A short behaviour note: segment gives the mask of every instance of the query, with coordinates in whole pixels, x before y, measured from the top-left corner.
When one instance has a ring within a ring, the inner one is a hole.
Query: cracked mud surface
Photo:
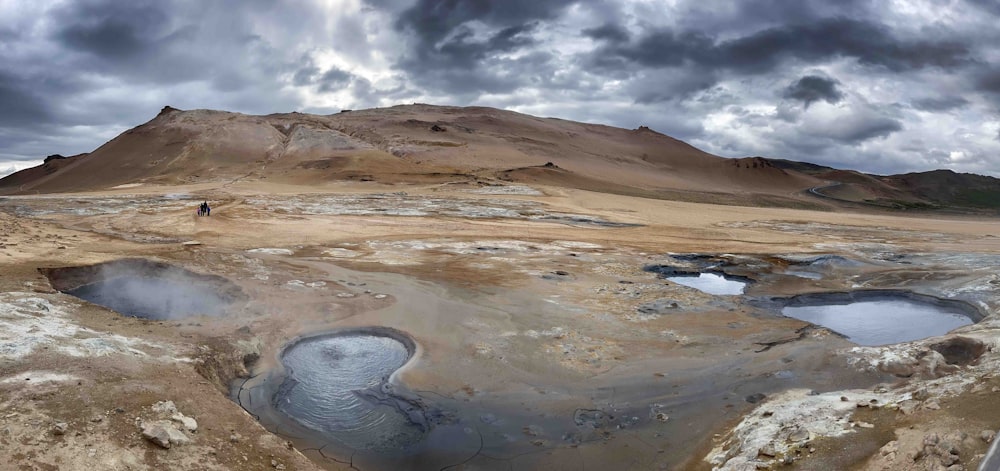
[[[746,444],[770,442],[795,427],[807,428],[816,451],[792,462],[809,470],[846,461],[832,444],[873,439],[879,446],[847,461],[863,464],[898,434],[902,448],[909,446],[905,427],[934,430],[933,418],[948,414],[946,434],[1000,426],[974,406],[987,401],[993,374],[1000,243],[988,235],[1000,226],[990,221],[949,221],[676,203],[557,190],[476,193],[407,187],[405,197],[391,189],[340,188],[336,194],[282,196],[283,187],[235,187],[225,190],[191,187],[144,195],[109,194],[2,201],[0,329],[0,443],[20,466],[118,469],[274,469],[273,461],[289,469],[709,469],[714,455],[727,457],[718,467],[769,461]],[[397,329],[415,341],[414,358],[385,381],[390,392],[358,397],[366,402],[420,408],[430,426],[418,442],[378,453],[319,437],[269,407],[282,349],[299,337],[372,326]],[[765,303],[769,298],[862,289],[895,289],[967,303],[986,318],[953,334],[978,340],[983,350],[934,339],[887,347],[859,347],[825,329],[779,315]],[[55,291],[38,269],[94,264],[130,257],[148,259],[227,279],[247,297],[219,317],[199,316],[164,322],[127,318]],[[133,421],[160,400],[171,400],[202,424],[191,445],[161,450],[142,439]],[[659,278],[647,266],[667,266],[694,271],[709,269],[752,280],[744,296],[712,295]],[[909,414],[876,419],[854,405],[855,397],[905,405],[921,387],[941,397],[941,408],[903,407]],[[828,399],[843,422],[794,421],[799,407],[816,407]],[[635,225],[553,224],[544,214]],[[204,198],[217,200],[211,218],[195,218],[193,203]],[[72,433],[52,435],[55,422],[68,422]],[[968,446],[963,463],[973,464],[980,446]],[[422,214],[392,215],[413,202]],[[515,218],[482,209],[497,208],[524,212]],[[351,210],[312,210],[333,201]],[[847,424],[874,423],[877,433]],[[842,393],[851,396],[850,409],[840,407]]]

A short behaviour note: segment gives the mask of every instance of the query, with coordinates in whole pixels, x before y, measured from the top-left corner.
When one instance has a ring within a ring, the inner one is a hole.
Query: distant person
[[[206,216],[210,216],[211,211],[211,207],[209,206],[207,202],[205,202],[205,214]]]
[[[199,207],[198,212],[198,216],[203,216],[207,215],[208,211],[209,211],[207,201],[202,203]]]

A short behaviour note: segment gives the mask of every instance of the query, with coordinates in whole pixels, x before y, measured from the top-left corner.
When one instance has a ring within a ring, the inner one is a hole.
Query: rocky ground
[[[0,203],[0,444],[10,469],[380,469],[390,459],[358,453],[327,455],[260,416],[257,406],[232,401],[230,388],[248,377],[273,373],[281,347],[297,336],[347,327],[386,326],[405,332],[418,343],[418,353],[396,381],[455,418],[455,450],[429,439],[424,462],[391,461],[419,468],[484,469],[613,467],[619,469],[975,469],[1000,423],[997,339],[997,222],[967,219],[944,220],[676,203],[549,188],[370,187],[359,184],[304,194],[283,186],[245,186],[130,189],[64,198],[13,198]],[[228,279],[247,296],[221,317],[152,321],[125,317],[56,291],[45,269],[101,263],[130,257],[150,260]],[[946,336],[887,347],[859,347],[832,333],[773,313],[766,307],[770,297],[860,289],[903,289],[966,302],[987,317]],[[752,280],[746,296],[714,296],[661,279],[649,266],[718,270]],[[193,211],[201,199],[213,199],[213,217],[197,219]]]

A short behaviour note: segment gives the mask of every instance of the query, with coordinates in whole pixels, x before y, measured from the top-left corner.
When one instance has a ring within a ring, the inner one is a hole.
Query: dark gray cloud
[[[827,136],[845,143],[854,144],[880,137],[886,137],[891,134],[903,130],[903,124],[897,120],[882,116],[860,116],[853,118],[844,120],[829,129],[826,133]]]
[[[995,94],[1000,94],[1000,68],[996,68],[991,70],[986,70],[979,73],[976,80],[976,86],[978,90]]]
[[[814,102],[821,100],[831,104],[836,104],[845,96],[838,88],[839,82],[836,80],[814,75],[810,75],[801,78],[788,86],[782,93],[783,97],[797,100],[803,102],[804,106],[808,107]]]
[[[582,34],[593,39],[608,41],[614,43],[624,43],[630,40],[630,36],[629,31],[619,25],[611,23],[606,23],[597,27],[582,30]]]
[[[35,125],[47,123],[54,119],[47,103],[34,89],[32,82],[13,75],[6,71],[0,70],[0,116],[0,126],[15,128],[27,125]]]
[[[941,96],[939,97],[927,97],[915,99],[911,104],[918,110],[930,112],[939,112],[962,108],[970,104],[970,101],[960,96]]]
[[[766,155],[883,172],[924,170],[936,167],[995,174],[1000,166],[1000,70],[995,63],[1000,54],[1000,4],[991,0],[963,0],[934,3],[934,8],[911,8],[904,2],[747,0],[738,2],[605,0],[366,0],[361,2],[306,0],[136,0],[128,2],[113,0],[39,0],[0,10],[0,171],[10,162],[36,160],[51,153],[73,154],[91,150],[121,131],[151,118],[163,105],[263,113],[296,110],[323,112],[414,102],[497,106],[537,114],[634,128],[644,124],[724,156]]]
[[[996,15],[1000,16],[1000,4],[994,0],[968,0],[970,3],[986,12]]]
[[[124,61],[133,59],[140,54],[152,52],[163,39],[159,38],[168,20],[168,15],[161,9],[157,2],[141,1],[118,3],[95,1],[84,1],[70,4],[68,8],[60,9],[55,19],[59,24],[59,29],[52,35],[68,49],[88,52],[102,59],[113,61]]]
[[[542,69],[523,68],[525,61],[506,58],[502,55],[522,50],[538,44],[534,37],[540,21],[553,19],[575,0],[508,0],[504,1],[470,0],[418,0],[415,4],[400,13],[395,23],[397,30],[412,37],[415,41],[395,65],[420,86],[436,91],[466,95],[474,93],[504,93],[530,82],[531,78],[540,79],[539,72],[547,70],[543,63]]]
[[[501,1],[479,0],[418,0],[414,5],[401,13],[396,22],[396,28],[415,33],[420,47],[433,46],[457,29],[473,21],[479,22],[490,26],[503,28],[523,25],[532,21],[554,19],[564,7],[577,2],[573,0],[507,0]]]
[[[337,89],[343,88],[350,84],[355,77],[350,73],[333,67],[322,74],[317,81],[319,84],[319,91],[324,92],[328,92]]]
[[[598,50],[596,54],[618,56],[643,66],[660,67],[678,66],[687,63],[748,74],[766,73],[790,61],[816,62],[843,57],[853,58],[863,65],[883,67],[894,72],[930,67],[954,67],[969,63],[969,48],[961,41],[948,39],[932,40],[913,40],[895,37],[887,27],[861,20],[838,17],[820,20],[814,23],[786,25],[769,28],[736,39],[718,40],[711,34],[703,31],[677,31],[667,28],[648,31],[633,43],[609,45]]]

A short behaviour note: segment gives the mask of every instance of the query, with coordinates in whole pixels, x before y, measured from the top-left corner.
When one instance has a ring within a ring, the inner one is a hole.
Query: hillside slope
[[[775,165],[786,170],[801,172],[829,182],[816,190],[822,195],[842,201],[896,209],[944,209],[985,210],[1000,209],[1000,179],[976,174],[959,173],[949,170],[937,170],[884,176],[867,174],[852,170],[841,170],[814,164],[777,159],[767,159]]]
[[[257,116],[210,110],[182,111],[167,107],[151,121],[127,131],[92,152],[66,161],[22,171],[0,180],[0,193],[11,194],[92,191],[133,183],[172,184],[263,179],[301,185],[316,185],[339,180],[377,181],[387,183],[529,181],[538,183],[610,191],[660,197],[704,199],[753,204],[756,195],[758,202],[793,205],[802,198],[791,195],[823,182],[811,176],[769,164],[765,159],[727,159],[708,154],[688,144],[644,127],[632,130],[527,115],[484,107],[445,107],[419,104],[348,112],[325,116],[294,113]]]

